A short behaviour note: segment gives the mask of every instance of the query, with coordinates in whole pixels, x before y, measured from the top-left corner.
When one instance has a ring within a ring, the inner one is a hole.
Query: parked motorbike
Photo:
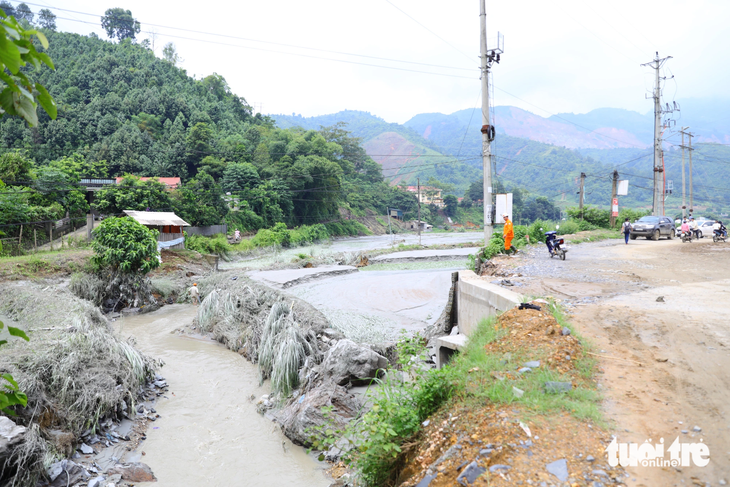
[[[692,231],[691,230],[689,231],[682,232],[681,231],[680,236],[682,243],[690,242],[691,244],[693,237]]]
[[[545,233],[546,239],[546,244],[550,252],[550,257],[558,256],[561,260],[565,260],[567,249],[564,243],[564,239],[558,238],[557,231],[550,231]],[[556,229],[559,229],[559,226],[556,226]]]
[[[727,238],[727,236],[722,232],[718,230],[713,230],[713,242],[726,242]]]

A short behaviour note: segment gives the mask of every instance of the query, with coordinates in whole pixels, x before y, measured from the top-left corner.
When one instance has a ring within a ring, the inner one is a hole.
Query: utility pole
[[[686,195],[685,172],[685,152],[687,148],[685,145],[685,131],[690,127],[682,127],[680,132],[682,135],[682,142],[680,147],[682,148],[682,203],[682,219],[686,218]]]
[[[580,177],[580,181],[579,202],[579,210],[581,219],[583,219],[584,194],[584,184],[586,176],[586,174],[582,172],[581,171]]]
[[[610,219],[610,226],[612,229],[615,225],[616,218],[618,214],[617,186],[619,174],[615,169],[613,173],[612,186],[611,214]]]
[[[485,246],[489,244],[493,231],[493,200],[491,143],[494,139],[495,129],[490,123],[489,86],[489,72],[492,63],[500,61],[500,55],[503,51],[500,41],[500,35],[497,36],[497,48],[488,52],[486,26],[486,11],[485,0],[480,1],[480,19],[481,35],[480,44],[482,103],[482,120],[483,124],[481,128],[483,147],[483,172],[484,230]]]
[[[657,52],[653,61],[642,65],[643,66],[649,66],[655,70],[655,85],[652,97],[654,101],[654,187],[653,199],[652,215],[657,216],[664,216],[664,170],[662,160],[662,130],[661,118],[662,112],[661,103],[660,68],[671,56],[660,59]]]
[[[419,247],[421,244],[421,206],[420,185],[420,178],[417,178],[417,187],[418,209],[418,231]]]
[[[693,134],[688,133],[689,143],[689,148],[688,146],[689,154],[689,215],[692,216],[693,212],[693,190],[692,167],[692,140]]]
[[[390,213],[390,209],[391,208],[387,207],[387,211],[388,221],[389,232],[394,243],[394,239],[393,237],[391,224]]]

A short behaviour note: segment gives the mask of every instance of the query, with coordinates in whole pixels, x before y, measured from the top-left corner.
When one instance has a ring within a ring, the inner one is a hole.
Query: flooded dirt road
[[[165,397],[161,397],[155,407],[161,418],[150,424],[146,440],[139,448],[146,453],[141,459],[150,466],[159,480],[155,486],[209,485],[327,487],[330,483],[323,471],[324,466],[286,439],[275,424],[257,413],[250,397],[259,397],[269,391],[264,387],[258,387],[257,369],[237,354],[212,341],[181,336],[172,331],[192,321],[198,308],[190,305],[170,305],[152,313],[123,318],[113,324],[123,337],[134,336],[140,350],[166,363],[159,372],[171,386]]]
[[[574,304],[572,321],[595,345],[601,369],[600,385],[605,392],[607,417],[613,421],[618,442],[659,444],[663,437],[666,450],[678,436],[681,443],[705,443],[711,452],[708,466],[652,467],[629,467],[627,484],[639,486],[702,485],[726,485],[730,478],[730,320],[730,245],[705,239],[686,244],[674,239],[657,241],[635,240],[626,245],[618,240],[572,246],[566,261],[550,260],[544,247],[534,248],[522,256],[508,259],[507,264],[525,277],[511,278],[517,285],[514,289],[524,294],[551,295]]]

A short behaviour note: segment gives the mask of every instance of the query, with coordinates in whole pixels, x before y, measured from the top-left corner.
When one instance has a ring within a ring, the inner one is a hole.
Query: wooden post
[[[21,223],[20,228],[20,230],[18,242],[19,248],[21,247],[22,243],[23,226]]]
[[[34,229],[34,252],[37,252],[37,232],[35,228]]]
[[[50,250],[53,251],[53,224],[52,222],[49,226],[49,230],[50,238],[49,242],[50,244]]]

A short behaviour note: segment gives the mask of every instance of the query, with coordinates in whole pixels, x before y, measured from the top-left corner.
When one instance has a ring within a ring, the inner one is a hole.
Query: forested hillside
[[[56,121],[41,113],[39,126],[31,128],[18,118],[0,118],[0,178],[6,186],[0,194],[0,224],[55,219],[68,212],[71,216],[83,215],[89,209],[77,184],[82,177],[113,177],[127,174],[156,177],[182,177],[183,187],[160,198],[164,188],[159,184],[136,181],[100,193],[96,205],[106,213],[129,209],[174,210],[193,225],[217,224],[226,220],[236,229],[255,230],[283,222],[291,226],[338,220],[342,210],[358,216],[371,209],[383,214],[390,203],[408,210],[415,207],[415,197],[385,183],[379,165],[367,156],[359,140],[338,126],[314,130],[276,128],[271,119],[253,114],[245,99],[231,92],[224,78],[215,74],[196,80],[169,61],[156,58],[150,49],[127,39],[115,43],[96,38],[45,30],[50,45],[46,52],[55,63],[55,71],[43,67],[35,76],[48,89],[59,107]],[[120,198],[123,191],[138,194],[138,198]],[[225,192],[231,193],[228,206],[220,201]]]

